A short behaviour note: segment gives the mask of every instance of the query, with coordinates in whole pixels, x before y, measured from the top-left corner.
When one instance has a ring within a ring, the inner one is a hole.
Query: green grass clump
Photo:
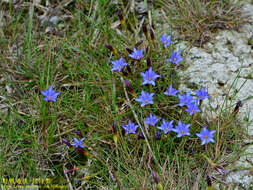
[[[231,30],[240,29],[240,26],[245,23],[248,22],[248,18],[242,15],[242,10],[243,2],[242,0],[236,1],[238,0],[227,1],[229,0],[173,0],[171,1],[161,0],[157,2],[157,6],[161,7],[161,9],[165,12],[168,24],[172,26],[173,30],[177,31],[189,41],[198,46],[202,46],[206,42],[210,40],[212,36],[212,33],[220,29],[226,29]]]
[[[114,189],[178,189],[205,189],[207,185],[205,180],[207,175],[222,181],[221,175],[212,174],[216,166],[225,167],[237,157],[235,153],[241,149],[241,137],[244,132],[229,109],[224,108],[220,116],[209,121],[197,114],[192,117],[178,106],[178,98],[165,96],[163,93],[172,83],[174,88],[179,88],[180,80],[177,74],[179,67],[167,61],[174,49],[174,43],[165,50],[159,40],[160,36],[145,19],[144,26],[133,15],[127,20],[121,5],[109,0],[97,1],[84,1],[80,0],[71,5],[70,9],[65,11],[71,19],[66,21],[66,26],[61,30],[54,29],[49,33],[44,33],[46,26],[41,25],[35,16],[37,7],[24,6],[23,12],[12,11],[14,6],[10,3],[6,14],[11,15],[11,19],[6,18],[6,26],[2,29],[1,54],[1,92],[2,102],[7,108],[0,118],[0,129],[1,133],[0,150],[1,177],[8,178],[27,178],[32,182],[33,178],[51,178],[54,184],[63,184],[69,187],[88,189],[100,189],[105,186]],[[171,132],[166,135],[161,135],[161,140],[155,140],[154,136],[157,130],[153,126],[144,131],[146,139],[138,139],[136,135],[123,135],[122,126],[127,124],[131,120],[144,128],[143,122],[150,112],[159,117],[169,121],[174,119],[174,124],[180,120],[191,125],[191,134],[199,132],[204,125],[216,130],[214,144],[200,145],[200,141],[194,134],[189,137],[178,138]],[[147,69],[147,59],[149,55],[152,68],[163,77],[156,81],[156,86],[142,86],[143,79],[140,74]],[[79,138],[75,132],[77,129],[84,137],[85,155],[63,143],[64,138],[72,143],[74,138]],[[135,100],[143,90],[156,93],[153,105],[149,105],[142,108]],[[111,72],[111,61],[124,57],[132,70],[124,69],[124,73],[120,72]],[[60,94],[55,102],[45,102],[40,90],[46,90],[51,84]],[[127,48],[132,51],[133,47],[145,49],[145,56],[139,63],[129,58]],[[121,25],[118,17],[118,7],[122,10]],[[104,46],[109,43],[114,49],[114,53]],[[126,84],[124,80],[128,80],[131,90]],[[179,65],[184,65],[183,60]]]

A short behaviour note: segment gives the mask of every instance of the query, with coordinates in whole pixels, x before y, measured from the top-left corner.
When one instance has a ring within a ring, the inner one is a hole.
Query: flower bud
[[[63,143],[70,147],[73,147],[67,139],[63,138],[62,140],[62,144]]]
[[[126,132],[124,128],[121,128],[121,132],[122,136],[125,136]]]
[[[161,139],[161,135],[160,131],[157,131],[155,134],[155,140],[160,140]]]
[[[193,155],[194,154],[194,150],[192,148],[189,152],[190,155]]]
[[[147,46],[145,50],[146,54],[150,53],[149,52],[149,46]]]
[[[147,26],[144,22],[142,29],[143,32],[146,38],[147,39],[148,39],[147,28]]]
[[[153,42],[155,39],[155,37],[154,32],[152,28],[150,28],[150,36]]]
[[[160,181],[156,173],[152,170],[151,173],[154,180],[156,184],[159,184]]]
[[[147,68],[150,68],[151,66],[151,60],[149,55],[147,58]]]
[[[143,134],[141,130],[138,134],[138,139],[145,139],[144,135]]]
[[[88,127],[88,123],[87,120],[84,120],[83,122],[85,127],[89,128]],[[101,87],[102,92],[104,93],[102,89]]]
[[[76,136],[77,134],[80,138],[84,138],[81,132],[77,130],[75,132]]]
[[[124,81],[127,88],[129,90],[131,94],[134,94],[134,92],[131,86],[130,85],[128,80],[126,80]]]
[[[212,182],[210,176],[207,175],[206,178],[206,180],[208,187],[209,190],[212,186]]]
[[[127,63],[126,67],[129,73],[133,73],[132,72],[130,67]]]
[[[232,114],[233,115],[237,115],[238,111],[239,113],[239,108],[242,107],[242,102],[239,100],[236,105],[236,106],[233,111]]]
[[[129,48],[126,48],[126,49],[130,55],[132,52],[134,51]]]
[[[117,145],[118,137],[118,135],[116,123],[114,120],[113,125],[113,134],[114,132],[113,139],[115,144]]]
[[[117,128],[116,123],[117,122],[113,121],[113,133],[116,134],[117,134]]]
[[[120,72],[122,72],[124,76],[128,76],[128,74],[124,69]]]
[[[143,40],[138,41],[135,45],[135,47],[137,47],[143,43]]]
[[[114,53],[114,48],[112,47],[113,46],[107,43],[105,43],[105,47],[109,49],[110,51]]]
[[[119,17],[121,23],[125,22],[124,21],[123,14],[122,16],[122,11],[119,9],[117,9],[118,13],[118,17]]]

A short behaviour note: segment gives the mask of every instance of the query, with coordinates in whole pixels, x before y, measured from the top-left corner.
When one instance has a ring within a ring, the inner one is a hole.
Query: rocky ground
[[[249,136],[245,139],[245,143],[249,145],[234,166],[238,166],[244,169],[229,173],[226,179],[228,183],[240,184],[240,186],[246,189],[253,189],[253,176],[252,172],[253,166],[251,162],[253,163],[253,112],[253,46],[249,41],[253,35],[253,25],[247,24],[240,29],[240,32],[228,30],[224,30],[217,33],[215,38],[201,48],[193,47],[186,54],[185,61],[188,66],[186,70],[180,72],[180,74],[187,83],[188,84],[182,84],[181,88],[186,88],[190,85],[199,85],[207,88],[210,95],[211,96],[210,103],[213,109],[216,110],[222,109],[222,104],[227,97],[230,105],[236,104],[237,101],[241,100],[244,105],[240,108],[239,117],[246,128]],[[252,22],[253,20],[253,4],[246,4],[244,8],[245,14],[250,15]],[[211,111],[206,101],[206,109],[205,111],[209,117],[216,117],[215,113]],[[187,47],[187,43],[181,43],[178,48],[183,49]]]

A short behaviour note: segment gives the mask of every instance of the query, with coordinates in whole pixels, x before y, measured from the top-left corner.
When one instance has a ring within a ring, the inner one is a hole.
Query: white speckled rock
[[[205,45],[203,49],[194,47],[190,49],[189,53],[185,58],[185,62],[188,66],[187,69],[179,73],[186,83],[181,85],[181,89],[187,90],[187,82],[199,85],[208,89],[208,92],[211,97],[208,101],[204,101],[202,109],[203,111],[203,115],[209,119],[216,117],[219,111],[210,111],[213,110],[218,110],[221,108],[227,93],[231,100],[229,104],[234,106],[239,99],[243,102],[243,107],[240,108],[238,115],[244,126],[248,131],[249,139],[245,139],[245,142],[253,142],[253,50],[249,44],[248,46],[248,40],[251,35],[253,35],[253,25],[248,25],[248,24],[242,27],[241,32],[231,31],[222,31],[218,32],[214,40]],[[239,171],[231,172],[227,177],[227,181],[228,183],[232,182],[240,185],[247,189],[253,189],[253,176],[249,170],[237,170]],[[250,165],[245,160],[247,159],[253,162],[253,146],[248,146],[245,152],[235,164],[235,166],[249,167]],[[245,11],[253,18],[253,5],[247,4]],[[213,108],[211,110],[209,105]]]
[[[253,181],[252,168],[253,156],[252,152],[253,148],[253,145],[249,145],[246,150],[239,160],[235,163],[235,167],[241,167],[242,169],[232,172],[227,176],[227,182],[229,183],[233,182],[231,183],[241,184],[244,188],[249,189],[253,189]]]

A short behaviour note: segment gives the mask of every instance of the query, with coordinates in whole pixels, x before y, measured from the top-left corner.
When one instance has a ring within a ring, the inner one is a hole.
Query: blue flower
[[[122,57],[118,60],[112,61],[113,67],[111,70],[112,71],[121,71],[127,64]]]
[[[195,101],[194,100],[190,93],[191,93],[189,90],[186,94],[180,95],[179,93],[178,98],[180,99],[180,103],[179,106],[186,106],[191,103]]]
[[[161,135],[160,131],[157,131],[154,136],[155,138],[155,140],[160,140],[161,139]]]
[[[163,119],[163,122],[160,127],[156,127],[159,129],[163,131],[165,133],[163,134],[167,134],[169,131],[173,131],[173,120],[169,122],[168,122]]]
[[[153,116],[150,112],[150,117],[145,120],[144,123],[148,124],[152,126],[155,126],[156,124],[160,119],[155,116]]]
[[[82,144],[84,140],[84,138],[82,138],[79,142],[77,138],[74,138],[74,141],[76,141],[72,144],[70,144],[76,147],[76,148],[81,147],[79,148],[84,148],[84,145]]]
[[[203,100],[207,98],[209,98],[208,93],[204,87],[203,90],[199,90],[199,91],[196,90],[195,92],[197,96],[199,99],[199,100]]]
[[[186,125],[186,124],[181,122],[181,120],[179,120],[178,125],[174,128],[176,129],[171,129],[175,132],[178,133],[177,137],[181,137],[186,135],[190,136],[189,130],[190,124]]]
[[[135,100],[142,103],[141,106],[142,107],[149,104],[153,104],[153,97],[154,93],[152,93],[150,94],[142,90],[141,94],[138,99]]]
[[[144,49],[143,48],[140,50],[136,50],[135,46],[134,48],[134,52],[133,50],[132,54],[129,54],[130,57],[134,59],[139,60],[144,56],[143,53]]]
[[[171,57],[169,61],[176,64],[177,65],[182,59],[181,54],[180,56],[180,51],[176,52],[171,51],[173,52],[172,53]]]
[[[170,85],[167,91],[163,93],[166,95],[171,96],[176,96],[176,94],[180,91],[175,89],[171,86],[173,85]]]
[[[174,42],[171,41],[171,35],[165,36],[163,33],[160,39],[163,44],[165,48]]]
[[[135,134],[137,129],[137,128],[140,126],[136,125],[129,120],[129,121],[128,125],[127,125],[121,127],[126,131],[126,134],[132,134],[130,133]]]
[[[150,67],[148,71],[144,72],[146,73],[141,72],[141,74],[143,77],[144,83],[143,81],[142,85],[149,84],[153,84],[151,85],[155,86],[155,79],[159,77],[161,75],[156,75],[155,72],[152,71],[152,67]]]
[[[196,133],[196,135],[200,138],[202,142],[201,145],[203,145],[207,143],[212,142],[214,143],[214,138],[213,140],[214,135],[213,135],[216,131],[214,130],[210,131],[205,128],[207,127],[204,127],[201,131],[200,133]]]
[[[191,114],[189,115],[192,115],[197,112],[200,112],[200,110],[199,110],[197,102],[194,102],[187,104],[187,109],[184,110],[187,111],[189,113]]]
[[[46,90],[44,91],[41,90],[41,92],[43,95],[44,97],[45,95],[44,100],[47,101],[52,101],[56,102],[56,100],[57,96],[61,93],[59,92],[54,91],[52,86],[48,86],[50,87]]]

